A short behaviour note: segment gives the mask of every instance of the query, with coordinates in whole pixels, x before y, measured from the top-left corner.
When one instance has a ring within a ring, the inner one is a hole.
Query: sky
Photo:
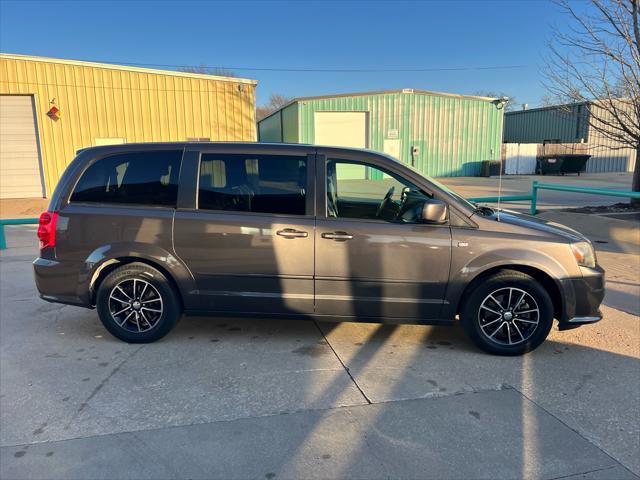
[[[0,52],[127,64],[147,64],[151,68],[174,69],[181,65],[201,65],[221,67],[234,71],[237,76],[258,80],[257,103],[264,104],[272,93],[293,97],[389,89],[411,88],[465,94],[499,92],[515,97],[518,104],[538,105],[546,92],[541,82],[543,66],[552,26],[562,28],[566,20],[554,3],[545,0],[465,1],[233,1],[14,1],[0,0]],[[429,70],[381,72],[276,71],[280,70]]]

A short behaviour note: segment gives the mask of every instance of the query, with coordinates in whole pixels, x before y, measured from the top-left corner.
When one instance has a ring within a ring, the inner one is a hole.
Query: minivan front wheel
[[[500,355],[519,355],[536,349],[547,337],[553,324],[553,305],[548,292],[532,277],[521,272],[508,270],[497,273],[475,285],[461,311],[461,319],[463,327],[472,340],[478,347],[487,352]]]
[[[96,305],[100,319],[107,330],[116,337],[128,343],[149,343],[164,337],[175,325],[180,317],[181,311],[179,299],[172,285],[161,272],[143,263],[131,263],[118,268],[109,274],[101,284],[98,290]]]

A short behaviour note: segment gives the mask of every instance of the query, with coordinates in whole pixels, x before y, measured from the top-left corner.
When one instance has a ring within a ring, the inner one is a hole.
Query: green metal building
[[[441,93],[419,90],[397,90],[297,98],[275,112],[258,122],[258,139],[262,142],[302,143],[366,148],[389,154],[431,176],[472,176],[480,174],[482,160],[500,160],[504,111],[501,102],[492,98]]]
[[[595,103],[582,103],[552,106],[508,112],[505,115],[504,143],[535,144],[563,144],[568,150],[575,149],[581,153],[587,153],[591,155],[586,167],[586,172],[630,172],[634,171],[636,150],[616,141],[593,128],[592,123],[597,122],[592,116],[593,112],[596,118],[606,118],[609,114]],[[599,123],[605,130],[614,128],[604,123]]]
[[[507,112],[505,116],[505,126],[504,139],[505,143],[584,143],[588,136],[588,112],[585,104],[576,104],[563,106],[529,109]]]

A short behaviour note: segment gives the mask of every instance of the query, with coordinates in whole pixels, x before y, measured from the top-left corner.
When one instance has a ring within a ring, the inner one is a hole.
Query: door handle
[[[335,240],[338,241],[344,241],[349,240],[353,238],[353,235],[346,233],[348,232],[339,231],[338,232],[326,233],[322,233],[321,236],[322,238]]]
[[[285,228],[287,229],[279,230],[276,233],[276,234],[283,237],[288,239],[299,238],[304,238],[308,237],[308,233],[304,231],[302,231],[296,230],[292,228]]]

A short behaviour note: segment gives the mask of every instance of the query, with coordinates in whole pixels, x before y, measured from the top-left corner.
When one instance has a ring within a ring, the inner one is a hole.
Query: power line
[[[300,73],[382,73],[386,72],[395,73],[441,72],[454,71],[471,71],[494,70],[520,69],[529,67],[529,65],[507,65],[485,66],[437,67],[431,68],[427,67],[423,68],[296,68],[284,67],[280,68],[260,67],[228,66],[190,65],[147,63],[124,62],[114,61],[103,61],[89,60],[95,62],[122,65],[184,69],[222,70],[241,71],[254,71],[277,72]]]

